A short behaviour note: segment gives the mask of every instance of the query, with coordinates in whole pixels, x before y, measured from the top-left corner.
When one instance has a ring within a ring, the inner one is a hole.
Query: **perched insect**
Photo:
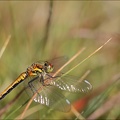
[[[37,93],[36,98],[35,96],[34,101],[47,106],[51,108],[51,109],[55,109],[66,112],[70,110],[70,104],[69,100],[65,98],[65,97],[61,92],[61,90],[71,92],[81,92],[81,93],[90,91],[92,89],[92,85],[86,80],[79,82],[77,77],[61,74],[57,75],[53,77],[52,74],[59,69],[64,62],[63,62],[65,58],[63,57],[59,57],[61,58],[57,58],[50,61],[41,61],[34,63],[29,67],[28,67],[26,71],[24,72],[10,85],[0,94],[0,100],[2,99],[9,93],[18,85],[22,82],[25,83],[26,89],[27,92],[30,97]]]

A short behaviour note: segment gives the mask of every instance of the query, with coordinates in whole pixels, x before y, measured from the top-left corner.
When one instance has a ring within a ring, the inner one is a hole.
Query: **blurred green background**
[[[0,92],[1,92],[24,71],[29,66],[34,62],[40,60],[55,58],[61,56],[67,56],[70,58],[85,46],[86,50],[77,58],[71,63],[67,66],[67,70],[73,67],[94,51],[96,49],[106,42],[109,38],[113,39],[100,51],[71,72],[71,74],[79,77],[83,75],[87,70],[91,70],[91,73],[85,78],[90,81],[93,86],[93,95],[95,90],[101,86],[106,82],[108,83],[111,78],[117,74],[119,74],[120,62],[120,33],[119,35],[120,27],[120,2],[118,1],[92,1],[52,1],[54,2],[46,1],[6,1],[0,1],[0,48],[2,49],[7,38],[11,34],[11,38],[6,48],[4,53],[0,59]],[[111,100],[114,95],[118,94],[120,89],[119,87],[120,83],[118,82],[106,87],[108,91],[104,90],[99,94],[91,99],[85,109],[83,110],[85,114],[82,115],[87,118],[107,101]],[[54,111],[55,114],[47,112],[46,108],[33,102],[31,106],[38,105],[41,109],[33,114],[32,114],[27,117],[28,119],[33,118],[41,119],[44,118],[52,118],[65,119],[69,118],[76,119],[75,114],[71,115]],[[96,119],[120,119],[120,108],[119,110],[120,103],[116,104],[113,107]],[[22,96],[13,104],[2,114],[2,118],[4,118],[18,108],[27,99]],[[21,89],[17,88],[13,91],[6,97],[0,102],[0,109],[4,108],[6,104],[10,102]],[[70,94],[66,97],[73,102],[78,99],[80,95],[78,94],[73,95]],[[21,108],[11,116],[8,118],[15,118],[21,114],[24,108]],[[98,102],[98,106],[96,106],[96,99]],[[99,104],[100,100],[104,101]],[[82,111],[78,111],[79,113]]]

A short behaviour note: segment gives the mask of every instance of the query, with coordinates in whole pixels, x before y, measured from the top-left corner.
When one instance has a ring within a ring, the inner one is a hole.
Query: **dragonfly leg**
[[[45,86],[47,85],[44,83],[44,79],[42,75],[40,75],[42,76],[38,78],[40,78],[40,81],[44,87]]]
[[[51,82],[51,79],[60,77],[61,76],[56,76],[54,77],[48,74],[45,74],[49,77],[47,79],[43,80],[43,83],[42,85],[45,86],[54,86],[49,82],[48,84],[47,82],[45,83],[44,81],[49,81],[50,80]]]
[[[45,83],[45,80],[41,74],[40,81],[41,82],[43,86],[51,86],[51,84],[49,83]],[[50,77],[50,76],[49,75],[49,77]]]
[[[37,93],[37,91],[34,86],[33,83],[33,81],[38,80],[36,78],[32,79],[32,80],[28,82],[28,85],[31,90],[33,93],[33,95],[36,91]]]

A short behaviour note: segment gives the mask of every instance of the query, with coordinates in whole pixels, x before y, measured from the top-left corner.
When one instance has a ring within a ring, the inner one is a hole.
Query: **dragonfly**
[[[70,111],[71,107],[70,101],[60,92],[62,91],[66,91],[76,93],[85,93],[91,90],[92,88],[92,87],[91,83],[86,80],[84,80],[80,82],[77,81],[79,80],[77,77],[69,75],[65,75],[64,73],[61,73],[55,76],[52,75],[60,68],[61,64],[62,65],[66,62],[65,57],[61,57],[48,61],[39,61],[34,63],[26,69],[26,71],[20,74],[17,79],[4,90],[0,95],[0,100],[1,100],[6,96],[16,87],[21,83],[24,83],[27,89],[26,90],[28,95],[31,97],[36,93],[37,93],[34,99],[34,101],[41,104],[53,109],[61,111],[66,112]]]

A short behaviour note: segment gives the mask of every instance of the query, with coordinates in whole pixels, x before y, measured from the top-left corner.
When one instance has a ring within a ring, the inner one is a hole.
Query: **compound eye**
[[[48,66],[48,63],[46,62],[45,61],[44,66]]]
[[[45,66],[47,66],[46,62],[44,65]]]

